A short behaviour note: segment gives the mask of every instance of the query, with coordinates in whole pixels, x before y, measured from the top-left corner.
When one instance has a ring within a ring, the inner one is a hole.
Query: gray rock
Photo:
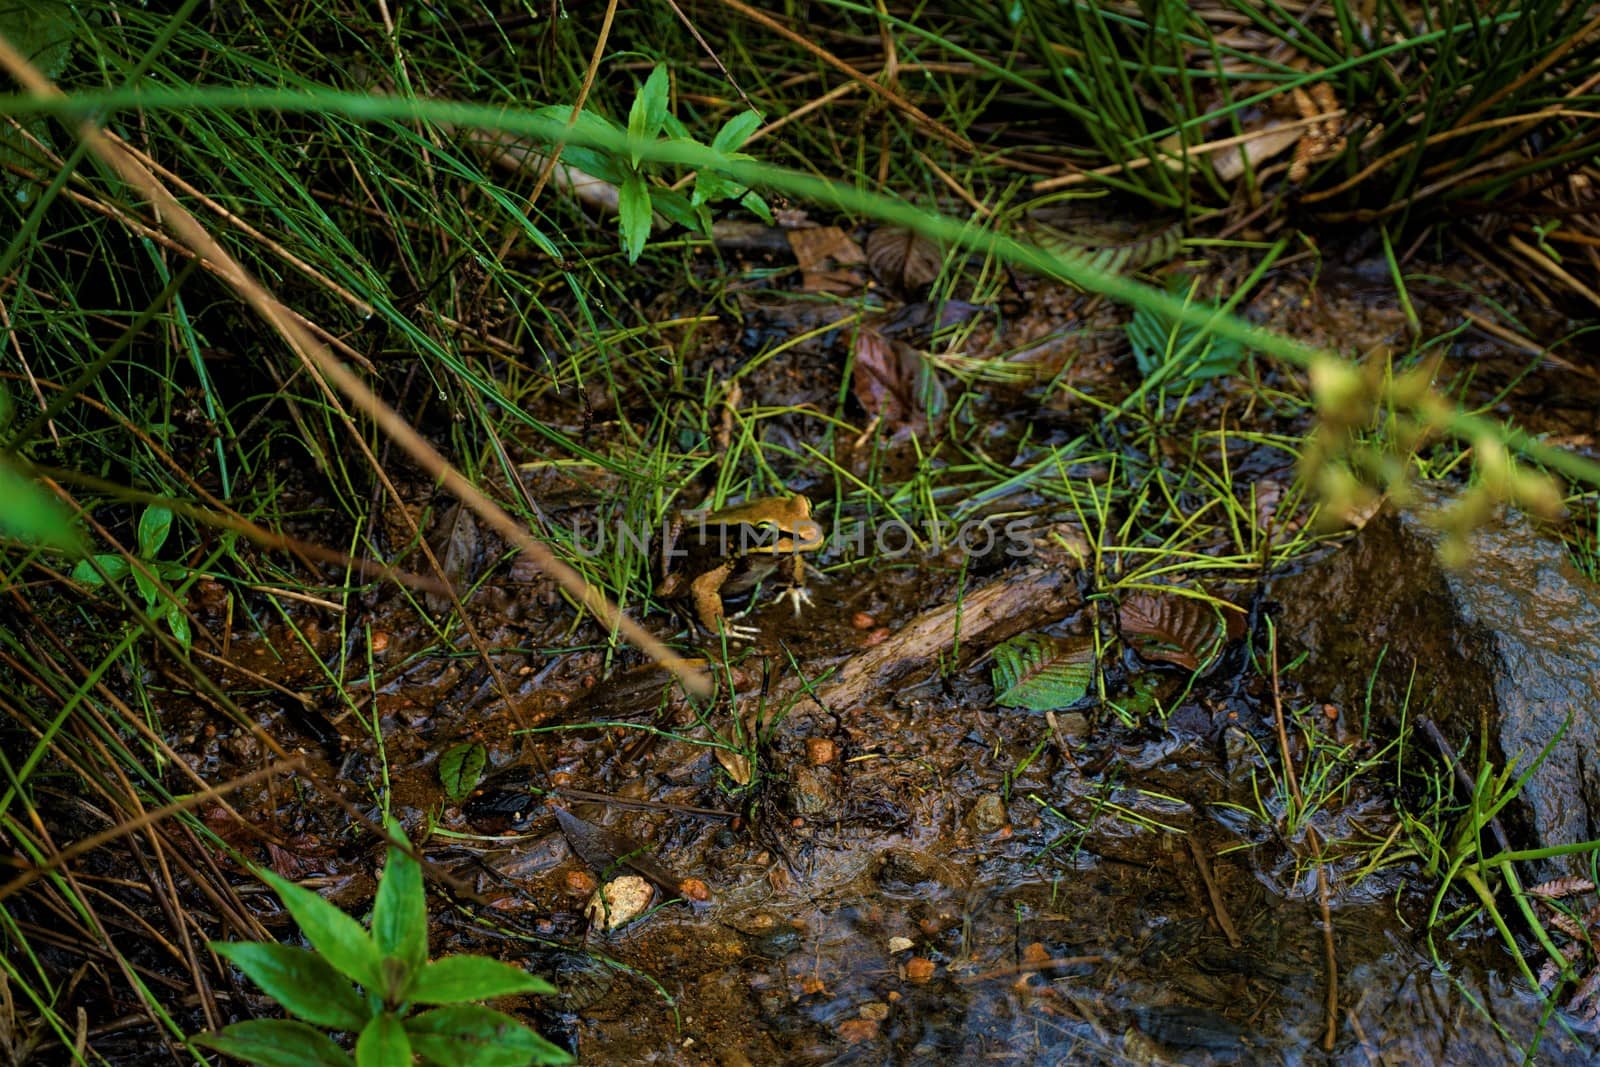
[[[1600,589],[1574,567],[1561,543],[1538,532],[1517,512],[1475,533],[1471,563],[1455,572],[1441,566],[1435,552],[1440,536],[1413,513],[1384,508],[1346,545],[1316,564],[1274,582],[1269,597],[1281,607],[1278,623],[1286,648],[1310,654],[1298,676],[1317,694],[1326,693],[1359,714],[1371,677],[1373,714],[1393,726],[1410,691],[1411,712],[1431,716],[1457,751],[1467,750],[1468,773],[1477,772],[1478,737],[1486,732],[1497,769],[1512,760],[1522,772],[1566,725],[1566,734],[1534,773],[1507,816],[1517,845],[1551,846],[1600,838]],[[1421,512],[1439,508],[1449,499],[1438,490],[1423,490]],[[1565,865],[1544,866],[1550,874],[1566,870]]]

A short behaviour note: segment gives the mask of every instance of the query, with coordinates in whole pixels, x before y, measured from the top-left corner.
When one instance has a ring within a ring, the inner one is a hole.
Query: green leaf
[[[1017,636],[995,647],[993,679],[997,705],[1043,711],[1066,707],[1083,698],[1093,677],[1095,647],[1092,638],[1060,638],[1045,634],[1031,633]]]
[[[769,207],[763,198],[753,191],[749,191],[739,201],[746,209],[751,211],[759,219],[770,226],[776,224]]]
[[[618,156],[576,144],[567,144],[563,149],[561,159],[594,177],[620,186],[630,172]],[[570,126],[576,133],[601,137],[614,137],[622,131],[615,123],[601,115],[585,109]],[[563,105],[550,105],[536,110],[534,114],[544,119],[566,125],[571,117],[571,108]]]
[[[356,1046],[356,1067],[412,1067],[414,1057],[410,1039],[400,1018],[389,1012],[383,1012],[371,1019],[358,1038]]]
[[[658,63],[633,101],[628,124],[628,132],[631,138],[642,140],[654,140],[662,130],[667,115],[670,81],[666,67]],[[633,167],[638,167],[641,160],[636,151],[632,158]]]
[[[380,953],[398,958],[413,973],[427,960],[427,909],[421,868],[417,861],[392,842],[388,850],[386,867],[378,888],[372,916],[372,936]],[[394,837],[402,836],[399,827],[391,821],[388,832]]]
[[[643,250],[650,233],[652,220],[651,195],[642,174],[631,173],[619,189],[619,225],[624,249],[631,264],[637,261]]]
[[[0,4],[0,33],[48,79],[55,80],[65,68],[70,56],[79,22],[71,3],[54,0],[29,0],[23,3]],[[29,141],[36,137],[47,153],[55,142],[50,124],[38,118],[17,125],[8,122],[0,126],[0,188],[18,204],[30,204],[40,188],[35,182],[22,179],[10,169],[15,166],[25,173],[37,173],[46,162],[39,158],[40,150]]]
[[[1238,341],[1204,334],[1198,327],[1181,325],[1157,312],[1141,307],[1135,309],[1125,331],[1133,350],[1137,367],[1145,379],[1160,375],[1162,381],[1175,380],[1203,381],[1236,373],[1247,352]],[[1191,301],[1202,306],[1209,306],[1199,301]]]
[[[480,1006],[458,1005],[424,1012],[408,1020],[406,1025],[415,1049],[427,1063],[461,1067],[520,1067],[531,1064],[544,1065],[573,1063],[570,1055],[513,1017]]]
[[[334,969],[325,959],[308,950],[282,944],[262,942],[212,943],[213,951],[231,962],[289,1013],[307,1022],[330,1029],[357,1032],[366,1024],[371,1014],[367,1003],[347,978]]]
[[[354,1059],[326,1035],[305,1023],[291,1020],[251,1020],[230,1025],[220,1032],[196,1035],[193,1042],[262,1067],[353,1067]]]
[[[192,644],[192,633],[187,615],[175,605],[170,605],[165,613],[166,622],[174,638],[185,652],[190,651]]]
[[[71,576],[73,580],[92,587],[99,587],[108,580],[114,585],[130,572],[130,565],[126,558],[118,555],[104,554],[96,554],[90,559],[81,560],[74,566]]]
[[[651,198],[652,210],[658,212],[670,222],[691,229],[702,230],[701,216],[691,205],[690,200],[680,192],[665,188],[658,188],[653,191]]]
[[[441,754],[439,761],[439,773],[440,779],[450,799],[458,802],[466,798],[482,779],[486,761],[486,747],[480,742],[463,742],[452,746]]]
[[[743,188],[724,177],[707,170],[702,170],[697,173],[692,187],[691,204],[697,207],[727,198]]]
[[[255,874],[274,889],[311,944],[336,969],[370,991],[381,988],[381,954],[365,929],[354,919],[314,892],[287,880],[269,870],[256,867]]]
[[[147,609],[153,613],[156,605],[162,598],[161,588],[147,566],[134,566],[129,568],[137,588],[144,600]]]
[[[168,537],[174,516],[171,511],[163,507],[152,505],[147,507],[141,516],[138,531],[139,555],[146,560],[153,560]]]
[[[82,532],[73,525],[68,511],[52,494],[5,462],[0,461],[0,499],[6,502],[0,509],[0,536],[12,537],[22,542],[75,556],[83,555],[87,548]]]
[[[714,138],[711,147],[726,154],[737,151],[761,125],[762,119],[760,113],[754,110],[748,110],[728,120]]]
[[[529,974],[518,967],[488,957],[469,955],[453,955],[428,963],[418,975],[410,990],[410,998],[419,1004],[451,1004],[477,1001],[510,994],[527,993],[553,995],[558,992],[548,981]]]

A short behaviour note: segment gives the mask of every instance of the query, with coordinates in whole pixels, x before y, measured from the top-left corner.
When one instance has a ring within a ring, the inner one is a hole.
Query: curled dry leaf
[[[1566,876],[1543,882],[1526,889],[1527,895],[1551,899],[1559,899],[1595,890],[1595,884],[1592,880],[1579,876]]]
[[[929,285],[938,277],[943,265],[943,253],[935,242],[915,232],[897,227],[879,227],[868,236],[866,247],[866,258],[874,276],[881,284],[901,292],[911,292]]]
[[[1245,619],[1243,609],[1220,600],[1205,600],[1168,593],[1138,591],[1126,598],[1119,609],[1119,624],[1124,638],[1145,660],[1172,663],[1194,671],[1211,661],[1224,643],[1243,636]]]

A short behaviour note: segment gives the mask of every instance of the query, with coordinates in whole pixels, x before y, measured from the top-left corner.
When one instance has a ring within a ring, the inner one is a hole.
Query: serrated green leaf
[[[312,946],[336,969],[370,991],[381,988],[381,954],[372,938],[356,920],[314,892],[287,880],[269,870],[256,867],[255,874],[274,889]]]
[[[230,1025],[220,1032],[197,1035],[192,1041],[238,1059],[265,1067],[353,1067],[355,1060],[322,1032],[304,1023],[291,1020],[251,1020]]]
[[[289,1013],[309,1023],[330,1029],[357,1032],[368,1022],[371,1014],[366,1000],[356,990],[348,978],[342,975],[320,956],[306,949],[274,943],[256,942],[210,943],[214,952],[231,962]]]
[[[383,1012],[371,1019],[358,1038],[356,1046],[356,1067],[412,1067],[414,1056],[409,1036],[400,1018],[390,1012]]]
[[[711,147],[721,152],[730,153],[737,151],[762,124],[761,114],[753,110],[747,110],[727,121],[715,136]]]
[[[624,250],[630,263],[636,262],[641,255],[650,234],[652,219],[651,194],[642,175],[634,173],[628,176],[619,188],[619,226]]]
[[[463,742],[452,746],[441,754],[439,761],[439,774],[441,782],[451,800],[459,802],[468,796],[481,780],[486,763],[486,747],[478,742]]]
[[[52,494],[5,462],[0,461],[0,499],[6,502],[0,509],[0,534],[33,545],[77,556],[83,555],[87,547],[82,532],[74,526],[67,510]]]
[[[114,584],[124,578],[130,572],[130,565],[126,558],[118,555],[104,554],[96,554],[90,559],[81,560],[74,566],[71,576],[73,580],[92,587],[99,587],[108,581]]]
[[[425,965],[410,989],[411,1000],[423,1004],[453,1004],[478,1001],[511,994],[530,993],[553,995],[558,991],[547,981],[529,974],[518,967],[485,956],[455,955],[441,958]]]
[[[993,679],[997,705],[1043,711],[1066,707],[1083,698],[1093,678],[1095,647],[1092,638],[1061,638],[1046,634],[1030,633],[1016,636],[995,648]]]
[[[173,519],[173,513],[167,508],[152,505],[145,508],[141,516],[138,529],[139,554],[145,560],[154,560],[169,535]]]
[[[378,887],[372,917],[372,937],[380,953],[398,958],[415,975],[427,960],[427,915],[425,893],[421,869],[417,860],[392,843],[388,850],[386,866]],[[391,822],[389,832],[395,837],[402,836],[399,827]]]
[[[479,1006],[457,1005],[427,1011],[408,1020],[406,1025],[415,1049],[427,1063],[460,1067],[523,1067],[527,1065],[554,1065],[574,1062],[570,1055],[513,1017]]]

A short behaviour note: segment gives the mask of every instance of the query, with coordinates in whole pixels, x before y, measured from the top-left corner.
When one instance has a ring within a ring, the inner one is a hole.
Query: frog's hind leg
[[[722,598],[722,588],[734,568],[733,561],[728,561],[697,577],[690,585],[697,621],[713,635],[724,632],[731,638],[748,641],[754,640],[760,633],[755,627],[736,625],[727,617]]]

